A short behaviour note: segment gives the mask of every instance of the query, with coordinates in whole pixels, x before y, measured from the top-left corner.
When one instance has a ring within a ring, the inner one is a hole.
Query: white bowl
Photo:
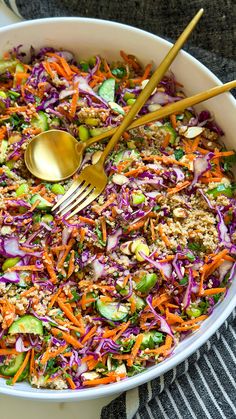
[[[156,36],[138,29],[124,25],[107,21],[83,18],[48,18],[50,19],[35,20],[11,25],[0,29],[0,54],[22,43],[26,51],[31,45],[37,48],[45,46],[50,46],[73,51],[77,56],[85,58],[98,53],[112,59],[119,58],[119,51],[122,49],[139,57],[143,63],[148,63],[151,59],[156,65],[162,60],[171,47],[170,43]],[[30,399],[38,399],[52,401],[70,401],[92,399],[120,393],[149,381],[163,374],[176,366],[192,354],[212,336],[230,314],[236,304],[236,280],[231,286],[224,300],[215,309],[212,315],[204,322],[199,330],[181,342],[170,358],[138,375],[120,382],[96,388],[86,389],[76,391],[66,390],[59,391],[33,388],[25,383],[18,383],[13,387],[6,385],[5,380],[0,379],[0,393]],[[186,94],[191,95],[220,84],[220,80],[204,66],[190,55],[181,51],[171,67],[179,82],[184,84]],[[199,107],[208,109],[214,114],[217,121],[225,133],[225,143],[228,148],[235,147],[234,137],[236,130],[236,102],[231,94],[227,93],[210,100]]]

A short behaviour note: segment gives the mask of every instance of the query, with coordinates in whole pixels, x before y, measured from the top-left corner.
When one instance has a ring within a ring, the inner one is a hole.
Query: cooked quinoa
[[[5,55],[0,64],[0,372],[10,386],[26,379],[33,387],[59,389],[77,389],[115,382],[138,373],[170,356],[180,340],[200,327],[201,322],[210,315],[216,303],[223,298],[235,274],[236,234],[235,186],[231,170],[236,154],[232,151],[226,151],[222,141],[223,133],[207,110],[198,114],[192,109],[125,133],[106,162],[105,170],[109,180],[104,192],[91,205],[69,220],[52,212],[52,207],[70,187],[73,178],[56,184],[37,179],[28,172],[24,162],[24,152],[29,141],[41,131],[55,128],[68,131],[81,141],[119,125],[151,75],[151,64],[144,68],[134,56],[121,52],[122,61],[108,64],[105,58],[97,56],[85,61],[77,61],[70,52],[44,48],[37,53],[32,48],[27,61],[21,49],[17,48]],[[141,110],[139,116],[184,97],[183,88],[170,72],[159,84],[148,101]],[[104,144],[98,143],[86,149],[82,166],[92,164],[104,148]]]

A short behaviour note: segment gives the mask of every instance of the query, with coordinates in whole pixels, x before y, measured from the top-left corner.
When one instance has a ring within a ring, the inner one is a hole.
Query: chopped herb
[[[195,257],[192,253],[188,252],[186,255],[186,257],[187,257],[189,261],[193,262],[196,258]]]
[[[183,149],[175,149],[174,153],[175,157],[175,159],[179,161],[184,155],[185,154]]]
[[[180,285],[186,285],[188,282],[188,277],[186,276],[184,276],[179,282]]]
[[[115,69],[111,70],[111,73],[116,77],[120,79],[121,79],[126,76],[127,73],[125,68],[123,67],[119,67],[117,68],[113,68]]]
[[[104,246],[107,244],[103,241],[102,236],[102,232],[98,226],[96,226],[95,229],[95,231],[97,235],[99,244],[102,246]]]
[[[196,251],[196,252],[203,251],[203,247],[200,243],[194,242],[189,242],[188,244],[188,248],[191,250]]]

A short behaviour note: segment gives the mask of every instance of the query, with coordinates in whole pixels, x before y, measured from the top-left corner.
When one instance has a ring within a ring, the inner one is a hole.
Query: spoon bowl
[[[29,143],[25,152],[25,162],[26,166],[31,173],[38,178],[48,181],[58,181],[66,179],[72,176],[77,171],[81,164],[82,160],[82,155],[83,143],[78,142],[72,135],[65,131],[53,129],[48,131],[43,132],[35,136]]]

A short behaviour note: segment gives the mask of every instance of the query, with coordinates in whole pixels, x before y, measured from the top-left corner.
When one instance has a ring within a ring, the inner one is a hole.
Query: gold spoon
[[[82,162],[83,154],[85,149],[93,144],[104,140],[112,136],[118,128],[116,127],[106,131],[99,135],[91,138],[86,141],[82,141],[78,142],[73,136],[66,132],[58,130],[51,130],[37,135],[29,144],[25,154],[25,162],[29,170],[37,177],[41,178],[41,174],[43,174],[43,179],[49,181],[54,181],[66,179],[78,170]],[[236,88],[236,80],[214,87],[208,90],[186,98],[161,108],[156,111],[149,113],[137,119],[126,130],[130,130],[149,123],[155,121],[162,119],[174,113],[183,111],[187,108],[207,100],[230,90]],[[46,149],[47,152],[43,159],[35,159],[38,155],[43,156]],[[58,171],[62,161],[62,155],[64,155],[63,167]],[[63,152],[60,154],[60,147],[63,147]],[[44,138],[45,144],[41,143]],[[65,146],[67,151],[69,152],[65,152]],[[65,169],[62,173],[62,168]]]
[[[25,151],[25,163],[29,171],[35,176],[41,179],[49,181],[58,181],[63,180],[73,175],[80,167],[82,160],[82,155],[85,148],[99,140],[97,136],[83,143],[79,142],[70,134],[60,130],[50,130],[39,134],[30,141]],[[204,10],[201,8],[195,16],[187,26],[156,70],[136,101],[133,105],[121,124],[121,130],[117,129],[111,130],[102,138],[106,138],[119,130],[118,137],[127,129],[132,120],[149,97],[156,86],[162,78],[172,62],[198,22],[202,15]],[[153,112],[153,118],[149,122],[156,118]],[[144,124],[142,122],[136,126]]]

